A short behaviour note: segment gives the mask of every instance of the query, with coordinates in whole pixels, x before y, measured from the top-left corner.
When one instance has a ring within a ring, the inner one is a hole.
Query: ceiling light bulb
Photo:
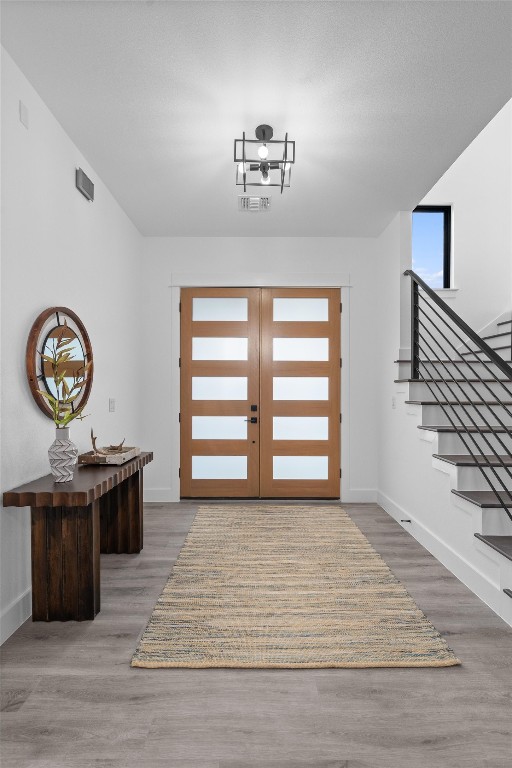
[[[242,176],[245,170],[244,164],[242,161],[238,166],[238,171]]]
[[[262,173],[261,182],[262,184],[267,185],[270,183],[270,177],[267,171]]]
[[[258,155],[261,160],[266,160],[268,156],[268,147],[265,145],[263,145],[259,147],[258,151]]]

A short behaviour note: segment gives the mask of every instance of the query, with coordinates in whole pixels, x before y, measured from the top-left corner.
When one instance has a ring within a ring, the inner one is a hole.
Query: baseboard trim
[[[179,501],[179,496],[177,499],[171,488],[162,488],[150,489],[144,488],[143,499],[144,497],[144,502],[164,503],[169,502]]]
[[[377,503],[377,489],[372,488],[368,489],[347,489],[343,494],[342,503]],[[171,488],[154,488],[152,489],[144,488],[144,502],[151,503],[158,503],[179,502],[180,499]]]
[[[372,488],[366,489],[353,489],[349,488],[344,491],[342,496],[341,503],[377,503],[378,494],[377,489]]]
[[[496,613],[500,615],[501,592],[499,583],[495,582],[447,544],[439,538],[439,536],[429,529],[413,515],[383,493],[379,491],[377,495],[377,503],[413,537],[466,586],[472,591]],[[410,520],[409,524],[400,522],[404,519]]]
[[[31,616],[32,606],[32,589],[29,587],[17,598],[4,608],[0,614],[0,646]]]

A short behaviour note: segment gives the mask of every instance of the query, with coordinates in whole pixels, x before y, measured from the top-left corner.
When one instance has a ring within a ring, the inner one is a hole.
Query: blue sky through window
[[[443,288],[443,275],[444,253],[443,249],[444,237],[444,214],[440,212],[413,212],[412,225],[412,269],[432,288]]]

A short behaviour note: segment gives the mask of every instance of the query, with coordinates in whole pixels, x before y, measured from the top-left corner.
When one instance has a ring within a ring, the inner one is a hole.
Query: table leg
[[[31,507],[32,547],[32,617],[34,621],[69,620],[92,620],[100,609],[100,538],[99,501],[86,506],[76,507]]]
[[[101,552],[105,554],[114,553],[137,553],[141,551],[143,543],[142,470],[139,470],[100,498],[101,534]]]

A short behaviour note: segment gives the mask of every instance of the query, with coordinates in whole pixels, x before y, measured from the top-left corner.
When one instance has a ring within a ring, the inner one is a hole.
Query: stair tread
[[[510,324],[512,324],[512,319],[509,320],[501,321],[497,323],[498,326]]]
[[[465,427],[460,426],[456,427],[452,427],[451,425],[418,425],[418,429],[441,432],[480,432],[491,433],[495,432],[502,433],[512,433],[512,425],[503,427],[499,426],[487,427],[488,426],[479,425],[476,427],[472,425]]]
[[[464,454],[433,454],[433,457],[457,466],[477,466],[477,464],[491,464],[497,466],[503,466],[495,455],[484,455],[473,458],[472,456]],[[507,466],[512,466],[512,455],[501,455],[500,458],[503,463]]]
[[[483,508],[503,508],[493,491],[463,491],[452,489],[451,492],[452,493]],[[504,502],[506,507],[512,509],[512,497],[505,496],[502,491],[500,495]]]
[[[506,331],[500,331],[500,332],[480,337],[484,340],[492,339],[495,338],[506,337],[510,336],[511,331],[510,330]]]
[[[420,360],[420,362],[425,363],[452,363],[455,365],[466,365],[472,361],[464,360]],[[394,363],[411,363],[411,361],[401,358],[398,360],[393,360]],[[481,360],[474,360],[473,362],[477,363],[481,363]],[[470,354],[465,352],[464,352],[461,354]]]
[[[512,561],[512,536],[505,536],[487,535],[475,533],[475,537],[484,542],[504,556]]]
[[[512,378],[475,379],[452,379],[454,378],[440,379],[424,378],[420,379],[403,378],[394,380],[395,383],[406,383],[439,382],[450,383],[454,382],[467,383],[492,383],[501,382],[505,384],[512,384]]]
[[[450,401],[442,400],[444,401],[421,400],[406,400],[405,404],[428,405],[452,405],[475,406],[512,406],[512,401],[503,401],[501,402],[492,400],[486,401],[481,400],[467,401]]]

